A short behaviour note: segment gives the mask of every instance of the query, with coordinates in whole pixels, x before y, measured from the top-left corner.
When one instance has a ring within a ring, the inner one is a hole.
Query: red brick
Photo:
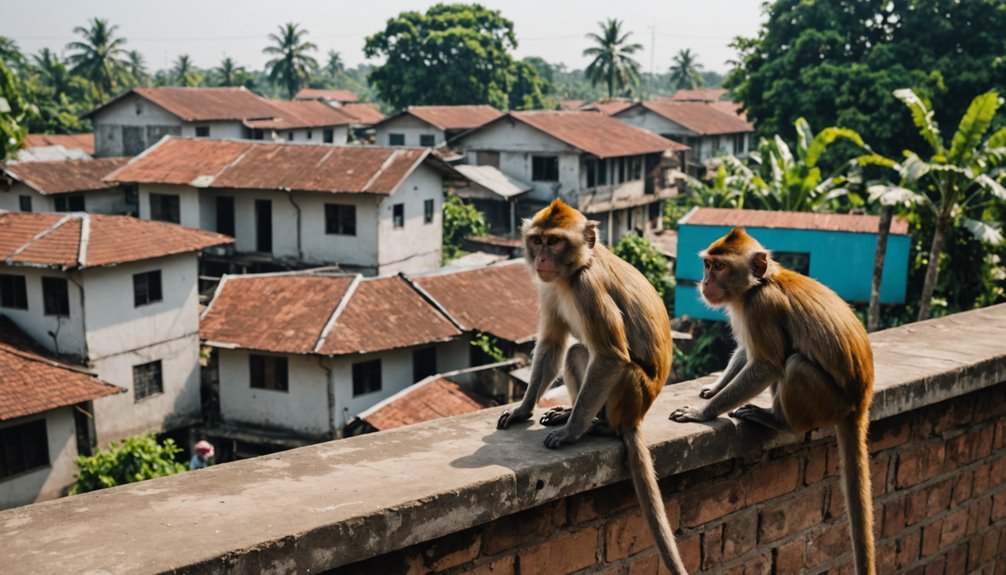
[[[973,497],[978,498],[984,496],[990,489],[993,485],[991,478],[991,464],[984,464],[974,470],[974,474]]]
[[[1000,534],[997,529],[990,529],[982,536],[980,544],[980,552],[978,558],[979,564],[984,564],[992,560],[996,556]]]
[[[736,573],[739,575],[772,575],[772,561],[770,553],[749,559],[732,569],[729,573]]]
[[[839,482],[837,480],[829,482],[829,505],[826,517],[841,517],[846,511],[844,492]]]
[[[958,573],[963,574],[967,572],[967,545],[959,545],[946,554],[946,560],[945,573],[950,574]]]
[[[598,531],[592,527],[575,532],[570,533],[520,553],[519,557],[520,575],[552,575],[572,573],[597,563],[597,545]]]
[[[639,560],[629,565],[628,575],[658,575],[661,564],[661,559],[658,553]]]
[[[897,550],[896,565],[898,569],[902,569],[915,562],[919,557],[921,545],[922,531],[916,529],[897,540]]]
[[[992,522],[990,521],[992,510],[988,497],[981,500],[973,503],[969,506],[969,520],[967,530],[967,535],[974,535],[985,529]]]
[[[810,485],[824,478],[827,465],[827,446],[821,445],[811,448],[807,451],[806,462],[804,477],[804,484]]]
[[[953,480],[953,484],[951,502],[951,507],[958,506],[971,498],[974,478],[974,475],[972,471],[957,473],[957,477]]]
[[[609,517],[619,512],[630,508],[637,504],[637,500],[631,482],[623,482],[594,490],[575,497],[570,498],[573,520],[576,525],[602,517]]]
[[[940,540],[940,547],[944,549],[948,548],[953,544],[963,539],[967,528],[969,516],[968,509],[964,508],[952,513],[943,519]]]
[[[827,452],[827,465],[825,475],[827,477],[837,476],[839,474],[840,462],[840,455],[836,444],[833,443],[828,445]]]
[[[797,488],[799,480],[799,460],[793,456],[756,467],[750,474],[746,501],[749,506],[792,492]]]
[[[884,494],[886,490],[887,476],[890,458],[886,456],[876,456],[870,462],[871,489],[873,497],[876,498]]]
[[[565,508],[562,500],[500,518],[489,525],[484,536],[484,555],[491,555],[520,546],[527,543],[542,541],[564,525]]]
[[[993,450],[998,451],[1006,448],[1006,420],[1000,420],[995,424],[995,428],[993,444]]]
[[[654,545],[654,539],[646,521],[641,514],[637,512],[609,521],[605,526],[605,561],[612,562],[633,555]]]
[[[991,521],[996,522],[1006,517],[1006,491],[1001,491],[993,497],[993,505]]]
[[[895,424],[889,425],[877,434],[873,434],[870,438],[869,449],[871,453],[874,453],[894,448],[907,442],[910,436],[910,428],[906,422],[902,421]]]
[[[995,459],[991,463],[991,473],[992,477],[1001,478],[1006,476],[1006,455]]]
[[[1006,526],[1000,527],[1000,532],[998,549],[998,553],[1006,556]]]
[[[898,497],[883,505],[883,518],[882,522],[878,522],[882,538],[890,537],[899,533],[904,529],[906,524],[905,517],[905,498]]]
[[[823,531],[813,537],[807,547],[806,567],[816,567],[851,552],[851,545],[847,523],[843,521],[831,524]]]
[[[513,575],[516,573],[515,568],[515,560],[514,556],[507,556],[462,572],[468,575]]]
[[[946,449],[943,467],[943,472],[952,472],[968,464],[970,457],[970,446],[971,438],[966,434],[961,434],[946,441]]]
[[[744,507],[744,484],[737,481],[728,481],[704,487],[692,488],[677,497],[681,510],[681,525],[685,527],[694,527],[722,517]]]
[[[897,549],[897,542],[893,540],[889,540],[885,542],[878,542],[876,545],[876,573],[894,573],[896,569]]]
[[[948,573],[945,569],[945,556],[940,556],[935,560],[925,565],[924,575],[947,575]]]
[[[423,555],[426,559],[426,563],[434,572],[441,571],[469,563],[479,556],[482,543],[481,537],[473,531],[469,531],[439,539],[435,543],[424,545]]]
[[[704,532],[701,537],[702,545],[702,570],[708,570],[722,563],[723,557],[723,526],[721,525],[713,529],[709,529]]]
[[[921,557],[930,557],[936,554],[939,550],[942,522],[940,519],[923,528],[921,552]]]
[[[969,463],[983,459],[992,454],[993,447],[995,428],[990,425],[982,428],[971,434],[973,438],[970,446],[969,459]]]
[[[761,519],[758,534],[758,542],[763,545],[783,538],[820,523],[823,519],[824,489],[817,489],[811,492],[790,500],[767,506],[761,510]]]
[[[898,488],[908,488],[939,474],[942,468],[945,455],[945,446],[942,440],[919,445],[899,454],[896,477],[896,484]]]
[[[909,494],[906,498],[906,504],[905,508],[906,518],[906,525],[911,526],[921,521],[927,517],[928,497],[928,492],[925,490],[920,490]]]
[[[701,552],[701,542],[698,534],[694,534],[677,540],[680,555],[688,573],[694,573],[700,570]]]
[[[949,508],[954,479],[949,479],[938,484],[932,486],[928,489],[927,500],[927,516],[932,517]]]
[[[754,549],[757,543],[758,527],[758,514],[753,510],[748,510],[724,524],[723,545],[724,560],[728,561],[741,556]]]
[[[776,549],[775,563],[775,572],[781,574],[798,573],[803,569],[804,563],[805,542],[801,538],[780,546]]]
[[[983,421],[995,420],[1006,414],[1006,391],[1000,388],[988,390],[987,395],[976,402],[974,413],[974,421],[978,422]]]

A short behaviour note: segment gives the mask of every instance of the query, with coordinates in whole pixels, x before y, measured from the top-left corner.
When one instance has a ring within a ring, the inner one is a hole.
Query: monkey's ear
[[[751,264],[752,270],[755,277],[761,279],[767,271],[768,263],[768,253],[764,251],[758,251],[753,254]]]
[[[593,220],[588,220],[585,225],[584,232],[584,238],[586,243],[589,248],[593,248],[596,243],[597,237],[597,226],[601,223]]]

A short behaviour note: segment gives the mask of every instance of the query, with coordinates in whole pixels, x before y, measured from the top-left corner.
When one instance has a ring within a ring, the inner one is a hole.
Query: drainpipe
[[[319,366],[326,372],[326,383],[328,406],[328,411],[329,433],[331,439],[338,439],[340,434],[337,429],[336,418],[336,403],[334,387],[334,377],[332,368],[326,366],[326,357],[318,356],[318,360]]]
[[[298,258],[302,263],[304,259],[302,248],[301,212],[301,208],[294,200],[292,190],[288,188],[282,188],[283,191],[287,192],[289,201],[295,208],[297,213],[296,222],[296,237]]]
[[[79,292],[83,348],[82,349],[82,357],[84,364],[90,366],[90,362],[89,355],[87,338],[85,294],[82,283],[78,282],[73,276],[74,274],[68,273],[66,278],[77,287]],[[58,340],[56,343],[56,351],[58,354]],[[57,322],[61,321],[57,315]]]

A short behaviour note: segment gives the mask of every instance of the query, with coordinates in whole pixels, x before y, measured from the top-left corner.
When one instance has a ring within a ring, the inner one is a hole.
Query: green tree
[[[670,268],[666,258],[647,238],[634,234],[627,234],[621,238],[612,250],[614,254],[623,259],[640,271],[666,303],[670,303],[673,296],[674,285],[670,275]]]
[[[127,70],[133,84],[138,85],[146,85],[149,81],[150,77],[147,69],[144,56],[137,50],[131,50],[126,53],[127,59]]]
[[[309,79],[312,72],[318,68],[317,62],[309,53],[318,49],[314,43],[303,40],[309,31],[300,28],[294,23],[288,23],[279,28],[279,34],[270,34],[269,38],[274,44],[263,49],[263,53],[275,57],[266,64],[270,80],[273,84],[285,86],[288,98],[292,99],[299,90]]]
[[[443,239],[442,258],[445,263],[460,256],[462,252],[461,248],[463,240],[467,237],[485,235],[489,233],[483,214],[472,205],[464,203],[461,198],[452,193],[448,192],[444,198],[443,214],[444,218],[443,229]]]
[[[80,26],[74,27],[74,33],[81,35],[84,41],[75,41],[67,44],[67,49],[74,51],[67,58],[67,62],[72,66],[71,73],[85,77],[95,85],[103,95],[112,94],[126,79],[127,74],[126,61],[126,51],[122,48],[126,43],[126,39],[116,36],[118,25],[109,25],[108,20],[95,18],[90,21],[90,28]]]
[[[239,65],[230,57],[224,57],[219,66],[213,71],[215,78],[215,83],[217,86],[230,87],[242,86],[251,78],[243,67]]]
[[[330,50],[327,54],[327,61],[325,67],[325,71],[333,78],[344,72],[345,67],[340,53],[334,50]]]
[[[685,49],[679,51],[673,58],[672,64],[670,68],[670,81],[676,90],[685,89],[694,89],[703,87],[705,83],[702,70],[703,66],[697,62],[696,56],[692,53],[690,49]]]
[[[517,72],[510,51],[518,46],[512,23],[498,12],[476,4],[436,4],[425,12],[407,11],[388,21],[384,30],[366,38],[364,52],[367,58],[384,58],[384,63],[373,68],[368,79],[384,101],[399,109],[412,105],[428,105],[487,104],[506,110],[510,100],[508,96],[514,79],[531,71]]]
[[[188,54],[181,54],[175,62],[171,74],[172,78],[176,84],[185,87],[191,87],[198,86],[202,80],[202,76],[194,67],[192,63],[191,58]]]
[[[28,117],[35,113],[35,107],[24,98],[23,92],[24,88],[14,73],[5,62],[0,61],[0,161],[13,156],[16,151],[22,147],[27,130],[24,124]]]
[[[52,90],[53,97],[54,96],[68,92],[70,76],[64,63],[58,55],[48,48],[42,48],[39,53],[32,56],[32,67],[42,82],[44,86]]]
[[[608,19],[598,23],[601,29],[601,34],[589,33],[585,36],[595,44],[583,51],[583,56],[593,58],[584,72],[592,84],[606,83],[608,97],[612,98],[617,94],[630,93],[638,85],[640,64],[631,56],[644,47],[638,43],[628,43],[628,39],[632,32],[622,33],[622,20]]]
[[[76,462],[79,469],[76,482],[71,486],[70,493],[72,495],[179,473],[187,470],[187,464],[175,462],[175,456],[182,451],[171,439],[166,439],[163,444],[158,444],[152,433],[127,438],[119,442],[115,442],[91,456],[79,456]]]
[[[904,121],[904,109],[892,94],[896,88],[915,87],[931,99],[940,124],[958,120],[966,111],[972,95],[994,88],[1006,90],[1006,34],[1006,14],[1002,2],[987,0],[966,1],[948,0],[879,0],[820,2],[797,0],[775,0],[764,5],[767,17],[755,38],[740,38],[732,46],[740,52],[738,64],[725,81],[744,105],[748,116],[763,137],[778,133],[802,116],[815,126],[843,126],[868,135],[874,149],[888,157],[896,157],[903,148],[922,145],[915,130]]]
[[[26,65],[26,60],[17,43],[12,39],[4,36],[0,36],[0,63],[6,64],[9,68],[16,69]]]
[[[512,87],[509,93],[508,107],[512,110],[540,109],[545,107],[545,97],[555,89],[539,74],[536,66],[526,61],[519,61],[514,63],[513,69],[515,76],[512,82]]]

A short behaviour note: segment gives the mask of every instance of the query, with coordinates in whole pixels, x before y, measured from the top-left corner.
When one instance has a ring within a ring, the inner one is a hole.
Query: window
[[[599,159],[597,162],[597,185],[602,186],[608,184],[607,171],[607,161],[603,159]]]
[[[210,126],[196,126],[195,131],[195,137],[205,138],[210,136]]]
[[[270,253],[272,250],[272,219],[271,200],[255,200],[256,244],[256,251],[263,253]]]
[[[745,153],[745,134],[735,134],[733,140],[733,155],[739,155]]]
[[[31,196],[25,195],[19,195],[19,208],[21,212],[32,212],[32,200]]]
[[[135,217],[138,213],[138,189],[136,184],[123,184],[123,197],[124,203],[129,213]]]
[[[393,224],[395,228],[400,228],[404,227],[404,203],[393,204]]]
[[[0,307],[27,310],[28,306],[27,299],[26,280],[24,276],[14,275],[0,274]]]
[[[252,132],[252,139],[257,140],[264,140],[264,131],[261,129],[254,129]]]
[[[792,270],[805,275],[809,274],[810,262],[810,254],[803,252],[772,252],[772,258],[785,268]]]
[[[263,389],[284,392],[288,392],[288,361],[286,357],[249,354],[250,387],[258,389]]]
[[[306,135],[307,140],[311,140],[313,137],[313,131],[311,130],[307,130]]]
[[[374,360],[352,364],[353,382],[353,397],[375,392],[381,390],[381,360]]]
[[[626,180],[626,158],[623,157],[618,159],[618,183],[625,182]]]
[[[235,236],[235,201],[233,197],[225,196],[216,196],[216,231],[223,234],[233,237]]]
[[[597,185],[596,171],[597,173],[597,160],[590,159],[585,161],[586,179],[587,180],[586,187],[591,188]]]
[[[64,316],[69,316],[68,284],[66,278],[48,277],[42,277],[44,311],[45,315]]]
[[[630,176],[629,176],[631,180],[638,180],[642,178],[642,171],[643,159],[640,157],[631,157],[629,164]]]
[[[142,102],[136,102],[135,105],[135,114],[140,116],[143,112],[143,107]]]
[[[161,360],[151,362],[139,365],[133,367],[134,401],[138,401],[151,396],[163,393],[162,365]]]
[[[287,140],[289,141],[293,141],[294,139],[294,133],[292,132],[288,132],[287,135]]]
[[[355,206],[351,205],[337,204],[325,204],[325,233],[332,235],[343,235],[356,236],[356,215]]]
[[[334,130],[330,128],[323,129],[323,143],[334,143]]]
[[[133,275],[134,301],[134,306],[136,307],[162,301],[162,295],[161,274],[160,269],[148,272]]]
[[[555,182],[559,180],[559,168],[558,157],[552,156],[532,156],[532,181],[538,181]]]
[[[30,422],[0,429],[0,479],[9,477],[50,465],[46,424],[45,419],[38,419]]]
[[[60,212],[81,212],[85,211],[85,205],[84,196],[81,194],[67,194],[63,195],[59,195],[54,198],[55,211]]]
[[[424,224],[431,224],[434,220],[435,203],[433,199],[424,200]]]
[[[413,350],[413,366],[414,370],[413,381],[417,382],[429,376],[437,373],[436,350],[433,346],[420,349]]]
[[[435,146],[435,136],[431,134],[424,134],[420,136],[419,141],[421,146],[426,147],[431,147]]]
[[[390,133],[388,137],[390,146],[405,146],[405,138],[404,134],[396,133]]]
[[[169,222],[174,223],[180,223],[180,199],[178,195],[168,194],[160,194],[152,193],[149,195],[150,201],[150,216],[152,220]]]

